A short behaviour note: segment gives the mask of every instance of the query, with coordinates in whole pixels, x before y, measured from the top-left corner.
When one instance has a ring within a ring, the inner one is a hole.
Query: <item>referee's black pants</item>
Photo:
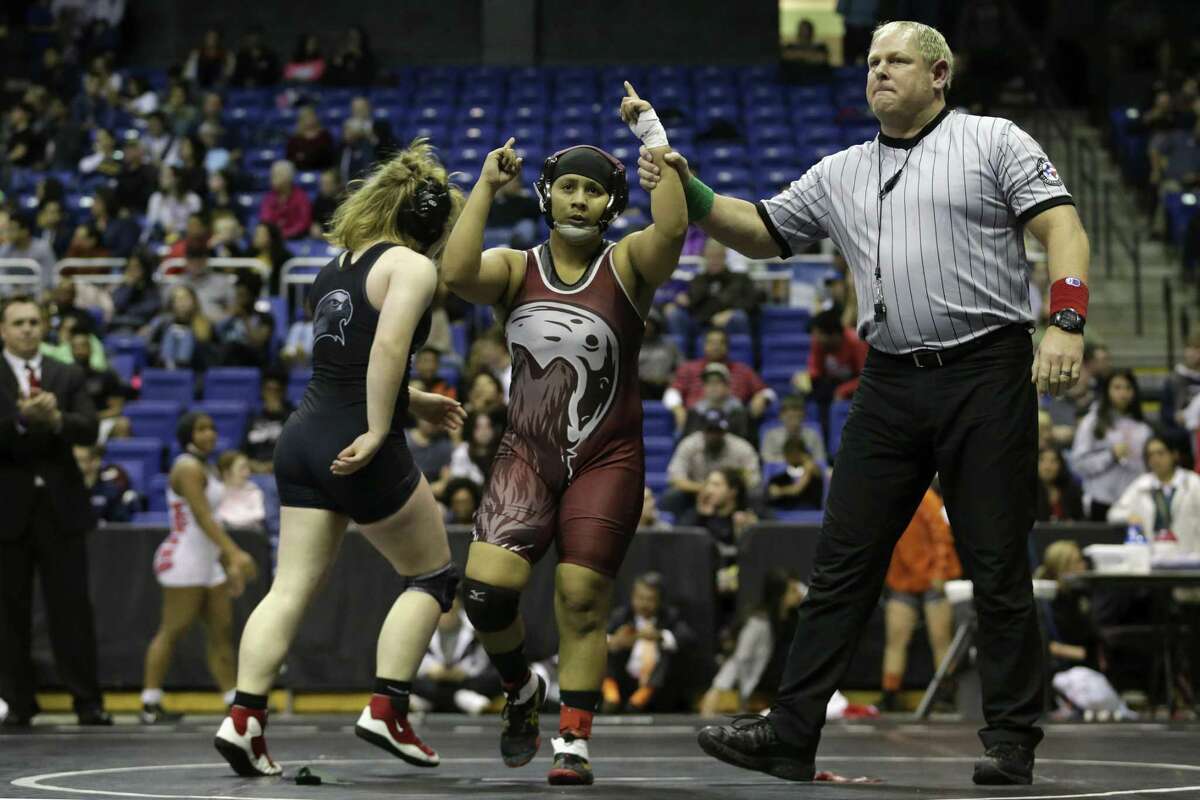
[[[809,593],[799,609],[799,622],[770,719],[783,739],[815,753],[830,696],[839,684],[879,597],[894,546],[912,518],[936,471],[939,475],[953,533],[967,576],[972,579],[979,625],[976,639],[986,725],[979,733],[985,747],[1004,741],[1036,746],[1043,734],[1035,724],[1043,708],[1043,654],[1032,590],[1026,540],[1035,517],[1037,440],[1036,393],[1030,381],[1033,348],[1027,331],[1013,325],[946,352],[945,366],[919,367],[912,360],[870,351],[836,457]]]

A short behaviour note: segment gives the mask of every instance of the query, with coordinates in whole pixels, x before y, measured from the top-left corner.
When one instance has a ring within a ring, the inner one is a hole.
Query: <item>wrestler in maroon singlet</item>
[[[574,286],[565,286],[554,272],[548,245],[527,251],[524,280],[507,318],[506,333],[513,365],[508,427],[494,461],[488,487],[477,516],[475,539],[506,548],[535,563],[552,543],[556,541],[561,562],[578,564],[614,578],[637,524],[641,506],[629,499],[642,497],[644,474],[641,403],[637,380],[638,356],[643,334],[643,321],[611,264],[614,244],[604,242],[588,269]]]

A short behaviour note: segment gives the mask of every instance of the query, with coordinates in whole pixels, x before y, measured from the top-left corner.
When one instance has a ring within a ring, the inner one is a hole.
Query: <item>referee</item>
[[[974,782],[981,784],[1029,784],[1041,730],[1035,724],[1043,707],[1042,654],[1025,541],[1035,516],[1037,391],[1059,395],[1079,378],[1087,300],[1088,242],[1067,189],[1038,144],[1009,120],[950,112],[944,100],[953,75],[953,57],[943,36],[931,27],[904,20],[877,27],[869,51],[866,96],[882,128],[877,138],[825,158],[779,195],[756,204],[715,194],[689,173],[682,155],[666,156],[685,181],[690,217],[715,239],[751,257],[790,256],[795,249],[829,236],[855,270],[861,335],[871,347],[837,455],[811,582],[775,705],[767,717],[704,728],[698,736],[702,749],[722,761],[792,780],[811,780],[827,701],[840,680],[880,594],[892,551],[936,471],[940,475],[952,528],[974,590],[979,621],[978,648],[986,726],[979,732],[986,754],[975,763]],[[1051,277],[1051,326],[1034,354],[1024,229],[1046,246]],[[644,158],[639,164],[644,187],[654,185],[659,172]]]

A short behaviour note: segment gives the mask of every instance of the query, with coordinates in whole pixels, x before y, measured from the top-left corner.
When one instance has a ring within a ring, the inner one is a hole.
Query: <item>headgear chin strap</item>
[[[551,187],[556,178],[564,174],[579,174],[592,179],[604,185],[609,194],[609,199],[605,212],[597,222],[601,234],[627,206],[629,193],[625,167],[619,159],[600,148],[590,145],[577,145],[556,152],[545,160],[540,175],[534,186],[539,202],[539,207],[551,229],[556,228],[551,209]]]
[[[442,237],[451,209],[451,199],[447,185],[439,182],[433,178],[427,178],[416,191],[410,203],[402,206],[397,212],[397,223],[400,230],[411,237],[426,251]]]

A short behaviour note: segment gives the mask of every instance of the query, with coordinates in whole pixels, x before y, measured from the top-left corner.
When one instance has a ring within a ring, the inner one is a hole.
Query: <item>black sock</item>
[[[562,705],[580,710],[594,713],[598,710],[602,696],[601,691],[582,691],[560,690],[560,701]]]
[[[236,691],[233,704],[247,708],[257,710],[267,710],[267,696]]]
[[[411,690],[411,682],[376,677],[374,683],[374,693],[388,697],[394,713],[398,716],[406,716],[408,712]]]
[[[523,651],[523,643],[515,649],[509,652],[497,654],[490,654],[491,661],[497,669],[506,687],[519,688],[527,681],[530,673],[529,664]]]

